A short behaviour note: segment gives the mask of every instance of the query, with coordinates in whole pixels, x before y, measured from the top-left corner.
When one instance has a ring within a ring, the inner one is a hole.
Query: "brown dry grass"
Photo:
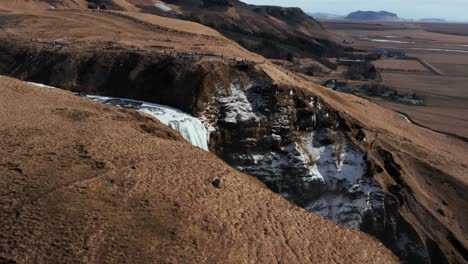
[[[407,74],[391,73],[383,73],[384,84],[394,87],[401,93],[415,93],[420,97],[424,99],[426,106],[409,106],[391,103],[385,103],[383,104],[393,109],[405,112],[415,121],[439,131],[457,134],[464,137],[468,137],[468,103],[468,97],[466,93],[466,85],[468,82],[468,77]]]
[[[236,43],[224,37],[210,28],[191,22],[150,15],[135,13],[79,10],[27,11],[11,11],[2,13],[4,31],[0,31],[0,37],[9,39],[13,38],[26,44],[41,44],[46,47],[52,48],[52,43],[56,40],[60,40],[64,45],[63,50],[90,49],[114,49],[141,50],[159,52],[196,52],[200,54],[210,54],[223,55],[230,58],[245,59],[255,61],[264,61],[263,57],[249,52],[241,47]]]
[[[423,65],[419,62],[415,60],[409,60],[387,59],[381,59],[379,60],[373,62],[373,63],[378,70],[389,71],[395,71],[412,72],[416,71],[417,72],[424,72],[429,73],[430,71]]]
[[[206,35],[210,36],[221,37],[221,34],[215,30],[197,23],[182,20],[174,19],[148,14],[133,12],[125,12],[125,15],[153,24],[185,32],[193,33],[199,35]]]
[[[148,117],[133,111],[104,106],[59,90],[41,89],[10,78],[0,77],[0,135],[0,174],[3,192],[0,198],[0,260],[13,260],[19,263],[81,262],[86,263],[332,263],[394,263],[396,260],[389,251],[367,235],[342,228],[291,204],[266,188],[254,178],[235,171],[211,154],[196,148],[183,141],[177,133]],[[217,190],[210,182],[221,178],[222,188]],[[151,134],[143,126],[152,126]]]
[[[467,65],[468,63],[468,54],[452,53],[437,52],[419,51],[412,51],[408,53],[411,57],[412,56],[418,57],[432,64],[433,63],[437,63],[458,64]]]
[[[468,64],[458,64],[438,63],[432,63],[432,65],[441,71],[444,75],[449,76],[459,76],[468,77]]]
[[[417,42],[413,44],[405,44],[378,42],[372,42],[364,40],[355,40],[354,46],[358,46],[362,48],[372,48],[377,46],[382,47],[398,47],[402,48],[409,47],[420,47],[443,48],[444,44],[468,44],[468,34],[466,34],[467,24],[434,24],[424,23],[420,24],[416,23],[407,23],[403,22],[399,23],[377,22],[336,21],[332,22],[324,22],[326,27],[333,31],[351,38],[355,38],[359,36],[368,36],[381,39],[387,36],[394,36],[401,37],[398,39],[391,38],[387,40],[398,40],[408,42]],[[457,31],[460,35],[454,35]]]
[[[2,0],[0,4],[0,9],[25,10],[43,10],[55,8],[87,8],[88,4],[87,0],[62,0],[58,1],[52,0]]]
[[[455,53],[441,52],[437,53],[424,51],[413,52],[409,53],[413,56],[416,56],[435,67],[445,76],[463,76],[468,77],[468,54],[459,53]],[[464,49],[456,46],[445,46],[445,48],[450,49]],[[468,48],[468,46],[464,48]]]

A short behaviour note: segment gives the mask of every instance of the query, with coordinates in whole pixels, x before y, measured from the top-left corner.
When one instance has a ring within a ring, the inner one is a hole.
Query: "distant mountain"
[[[397,21],[401,19],[395,13],[391,13],[386,11],[378,11],[380,12],[374,11],[358,11],[350,13],[347,17],[346,15],[345,19],[350,20],[356,20],[377,21]]]
[[[341,20],[345,18],[345,16],[343,15],[332,14],[326,13],[306,13],[310,16],[311,16],[316,19],[323,20]]]
[[[418,20],[420,22],[426,22],[441,23],[448,22],[444,19],[438,18],[426,18]]]

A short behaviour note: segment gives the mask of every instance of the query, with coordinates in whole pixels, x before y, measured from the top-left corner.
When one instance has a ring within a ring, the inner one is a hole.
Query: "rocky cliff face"
[[[234,78],[228,89],[219,88],[218,93],[208,105],[207,110],[202,113],[202,118],[211,129],[211,148],[230,165],[239,170],[258,177],[270,188],[292,202],[341,225],[358,230],[363,230],[378,237],[404,261],[413,262],[429,262],[430,257],[423,243],[415,231],[400,214],[399,200],[392,194],[385,191],[374,178],[375,174],[382,170],[368,157],[362,146],[367,145],[365,133],[331,108],[318,97],[308,95],[287,87],[279,87],[265,79],[249,79],[241,81]]]

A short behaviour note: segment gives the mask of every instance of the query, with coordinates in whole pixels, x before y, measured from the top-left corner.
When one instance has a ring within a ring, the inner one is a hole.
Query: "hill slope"
[[[249,5],[237,0],[225,0],[221,1],[211,0],[171,0],[164,2],[178,11],[173,17],[198,22],[218,30],[226,36],[252,51],[260,54],[269,58],[287,58],[289,54],[300,56],[333,56],[342,52],[343,48],[337,44],[342,38],[325,30],[321,24],[298,8],[289,8],[274,6],[261,6]],[[140,6],[144,11],[166,16],[172,13],[141,5]]]
[[[0,77],[0,109],[3,114],[0,120],[0,171],[3,193],[0,199],[0,262],[31,263],[45,262],[128,263],[240,263],[250,261],[258,263],[292,262],[297,263],[324,263],[363,262],[395,263],[395,259],[388,251],[366,235],[339,227],[292,205],[267,189],[255,179],[231,169],[213,155],[193,147],[181,139],[180,135],[151,118],[133,111],[104,106],[62,91],[38,88],[10,78]],[[221,188],[214,187],[211,182],[216,179],[221,179]]]
[[[341,43],[343,37],[331,33],[325,30],[320,23],[306,14],[300,8],[288,8],[273,6],[259,6],[249,5],[237,0],[169,0],[164,2],[155,0],[67,0],[64,1],[44,0],[18,1],[6,0],[2,5],[11,7],[58,8],[96,8],[100,6],[104,9],[146,13],[198,22],[220,31],[224,35],[236,41],[249,50],[270,58],[278,58],[285,59],[291,56],[335,56],[342,53],[344,48],[336,43]]]

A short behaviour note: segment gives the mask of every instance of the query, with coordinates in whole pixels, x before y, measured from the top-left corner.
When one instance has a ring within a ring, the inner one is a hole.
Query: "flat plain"
[[[414,122],[440,132],[458,136],[467,139],[468,136],[468,24],[454,24],[383,22],[361,22],[329,21],[324,23],[328,29],[353,39],[351,46],[355,48],[369,51],[378,48],[402,50],[411,60],[391,59],[378,60],[373,63],[382,76],[382,83],[396,89],[401,93],[415,93],[424,100],[425,106],[411,106],[375,98],[370,100],[389,108],[407,114]]]

